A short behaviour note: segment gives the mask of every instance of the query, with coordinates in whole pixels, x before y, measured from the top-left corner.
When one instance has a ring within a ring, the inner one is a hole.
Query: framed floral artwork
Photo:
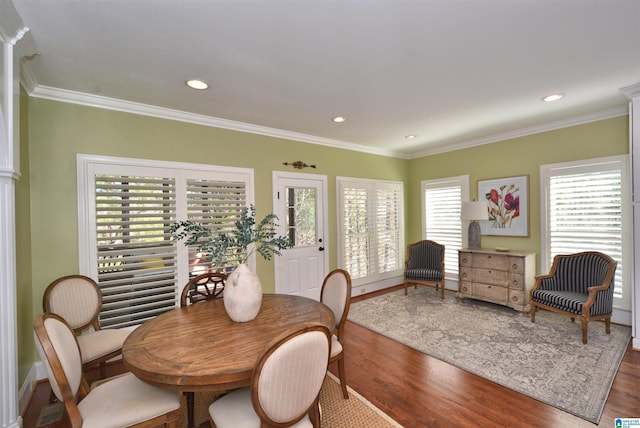
[[[528,176],[523,176],[484,180],[478,180],[478,201],[486,201],[489,219],[480,221],[481,235],[511,236],[524,237],[528,236]]]

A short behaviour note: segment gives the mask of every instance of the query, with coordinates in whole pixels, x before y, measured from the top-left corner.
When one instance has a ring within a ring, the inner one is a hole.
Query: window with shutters
[[[95,279],[102,291],[103,301],[100,322],[103,327],[121,327],[139,324],[176,306],[180,290],[190,277],[211,268],[202,255],[171,238],[170,227],[177,219],[188,219],[202,223],[214,230],[222,231],[231,228],[243,208],[252,202],[253,171],[248,169],[79,155],[78,159],[80,262],[81,272]],[[232,266],[215,267],[224,271]]]
[[[587,251],[599,251],[609,255],[618,262],[615,279],[614,307],[625,310],[630,310],[630,301],[631,232],[628,228],[631,223],[631,196],[628,160],[626,156],[611,157],[574,162],[541,166],[541,181],[542,203],[541,209],[542,263],[542,272],[548,272],[555,255]]]
[[[459,176],[423,181],[421,182],[423,214],[423,238],[435,241],[445,246],[445,276],[450,279],[458,281],[458,250],[464,247],[463,243],[466,239],[466,231],[462,224],[461,218],[461,202],[469,200],[469,176]]]
[[[339,251],[340,266],[349,271],[355,285],[371,282],[402,274],[404,259],[403,184],[399,182],[377,181],[338,177],[337,182],[338,193]]]

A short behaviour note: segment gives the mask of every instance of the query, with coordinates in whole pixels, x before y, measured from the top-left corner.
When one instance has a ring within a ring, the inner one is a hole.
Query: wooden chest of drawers
[[[459,298],[470,298],[487,301],[507,306],[522,312],[529,311],[529,292],[535,282],[535,252],[523,252],[517,251],[503,252],[487,249],[472,250],[468,249],[459,250]]]

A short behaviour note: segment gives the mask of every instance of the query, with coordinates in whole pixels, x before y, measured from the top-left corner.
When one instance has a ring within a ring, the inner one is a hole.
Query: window
[[[243,208],[252,202],[253,170],[201,165],[86,156],[80,155],[78,159],[80,262],[81,272],[97,280],[104,299],[99,321],[103,327],[120,327],[139,324],[176,306],[180,285],[186,284],[190,275],[194,275],[208,268],[208,263],[195,251],[172,239],[169,227],[178,219],[188,219],[203,223],[214,230],[225,230],[231,226]]]
[[[422,181],[421,185],[423,202],[423,237],[445,245],[445,277],[458,281],[458,252],[463,246],[463,239],[466,239],[466,230],[462,228],[461,213],[461,202],[469,200],[469,176],[454,177]]]
[[[631,224],[630,186],[628,167],[628,160],[626,155],[606,158],[541,166],[542,218],[541,234],[542,238],[542,271],[547,273],[555,255],[587,251],[599,251],[609,255],[618,262],[615,279],[614,307],[625,310],[630,310],[630,301],[631,231],[626,228]]]
[[[340,265],[348,270],[356,285],[375,281],[402,274],[404,260],[403,193],[403,184],[399,182],[375,181],[351,178],[337,177],[338,194],[339,252]]]

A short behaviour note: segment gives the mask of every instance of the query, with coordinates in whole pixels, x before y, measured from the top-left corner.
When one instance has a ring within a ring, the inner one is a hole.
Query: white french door
[[[308,174],[273,171],[274,199],[274,212],[278,217],[278,234],[289,236],[294,244],[292,248],[283,251],[281,256],[275,258],[275,293],[299,295],[319,301],[322,282],[327,272],[328,260],[328,248],[325,234],[327,229],[326,190],[327,181],[326,176]]]

